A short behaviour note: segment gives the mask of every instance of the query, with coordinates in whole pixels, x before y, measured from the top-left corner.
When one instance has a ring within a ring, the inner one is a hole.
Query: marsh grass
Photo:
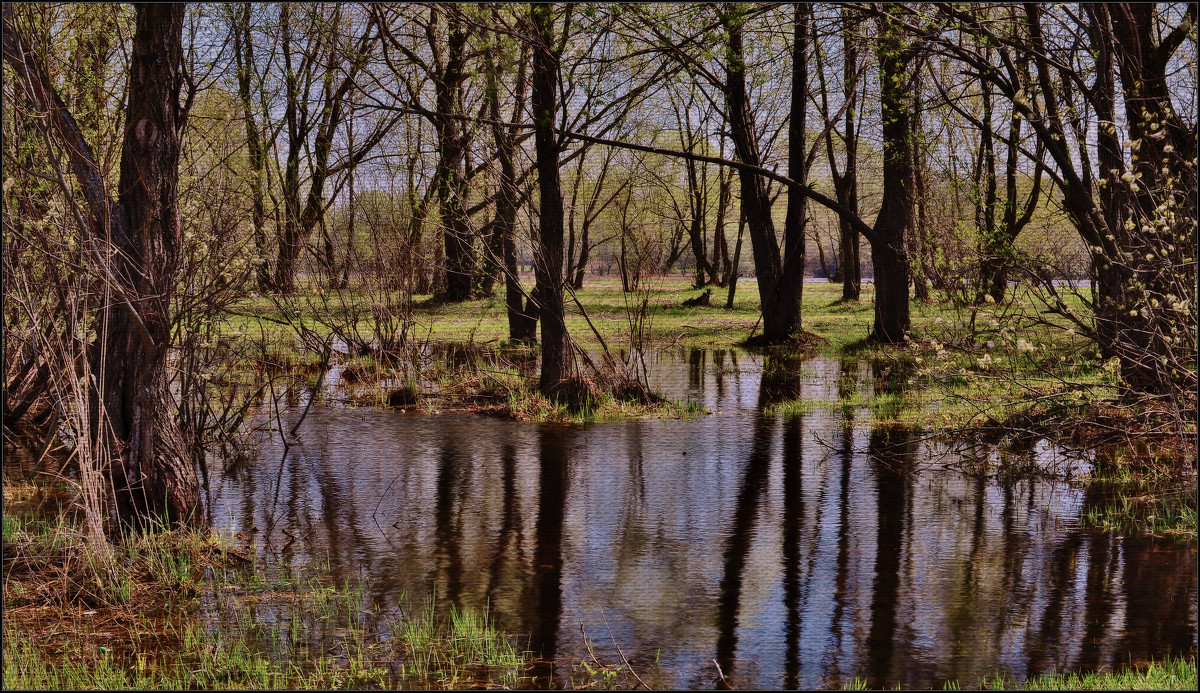
[[[992,690],[1197,690],[1197,671],[1195,658],[1170,658],[1164,662],[1150,662],[1141,667],[1128,668],[1117,672],[1070,672],[1062,673],[1054,672],[1029,678],[1019,684],[1001,675],[982,681],[980,687]]]
[[[867,340],[873,316],[873,284],[864,284],[860,302],[841,301],[839,284],[806,283],[804,293],[804,330],[815,338],[805,341],[807,351],[901,365],[884,390],[896,397],[869,395],[865,405],[879,421],[957,437],[981,429],[1030,428],[1045,420],[1049,432],[1073,432],[1116,399],[1120,377],[1113,364],[1099,360],[1093,344],[1060,318],[1038,311],[1039,302],[1028,288],[1017,287],[1005,303],[972,305],[948,301],[912,302],[912,335],[905,345],[881,346]],[[353,404],[400,407],[423,412],[476,411],[533,421],[579,422],[695,414],[691,407],[628,406],[596,398],[564,411],[534,397],[529,388],[536,375],[537,348],[509,344],[504,301],[491,297],[449,305],[413,296],[412,349],[399,363],[387,353],[334,354],[335,362],[344,364],[342,399]],[[638,333],[643,348],[736,346],[757,332],[760,315],[753,279],[740,281],[735,306],[683,306],[696,292],[687,278],[673,275],[648,278],[637,294],[645,303],[645,330]],[[253,367],[263,369],[267,363],[302,387],[316,378],[311,371],[316,357],[286,325],[289,320],[310,335],[321,336],[324,322],[285,314],[267,298],[246,298],[228,315],[221,334],[231,336],[263,332],[271,356]],[[590,277],[576,294],[588,317],[571,300],[567,306],[569,332],[581,348],[597,351],[603,343],[618,351],[630,349],[629,300],[616,277]],[[367,303],[336,302],[336,320],[366,319]],[[1068,308],[1081,310],[1078,297],[1067,297]],[[800,414],[810,405],[790,405]]]
[[[509,392],[506,404],[484,411],[520,421],[545,423],[581,424],[651,418],[694,419],[710,412],[701,402],[694,400],[665,400],[646,403],[619,398],[608,392],[601,391],[583,399],[579,406],[574,406],[545,397],[537,390],[527,387],[520,387]]]
[[[1194,486],[1185,486],[1149,493],[1130,495],[1129,489],[1120,489],[1115,492],[1115,497],[1100,504],[1088,507],[1081,513],[1080,522],[1082,527],[1110,533],[1128,534],[1149,534],[1182,538],[1195,538],[1197,530],[1196,490]]]
[[[4,514],[4,568],[3,681],[5,689],[273,689],[514,687],[526,673],[527,659],[513,638],[498,630],[487,614],[455,609],[440,612],[432,601],[416,611],[399,604],[388,609],[371,601],[364,579],[328,582],[328,566],[317,561],[298,569],[288,564],[264,565],[253,548],[234,546],[232,537],[184,530],[151,532],[125,538],[114,546],[115,571],[89,565],[88,543],[62,509],[49,517]]]
[[[404,659],[400,667],[399,678],[406,681],[434,681],[447,688],[465,687],[483,681],[504,687],[513,687],[520,681],[527,663],[527,656],[518,649],[513,640],[497,629],[486,613],[452,607],[447,614],[438,611],[435,599],[429,598],[420,611],[395,623],[392,628],[398,640],[403,643]]]
[[[1197,690],[1197,670],[1195,657],[1170,658],[1163,662],[1149,662],[1139,666],[1126,668],[1116,672],[1052,672],[1030,677],[1020,683],[1002,675],[987,677],[973,684],[967,684],[960,681],[948,681],[943,685],[942,690]],[[856,678],[841,686],[841,690],[868,690],[868,681],[861,678]]]
[[[403,596],[398,604],[384,605],[372,599],[364,578],[329,582],[327,565],[316,561],[299,568],[286,564],[263,565],[252,548],[234,546],[231,537],[186,531],[148,533],[124,540],[116,552],[125,592],[99,603],[95,594],[67,589],[83,572],[63,567],[60,562],[86,560],[75,553],[85,542],[67,521],[36,521],[17,516],[7,521],[5,546],[58,547],[58,554],[42,554],[39,565],[6,563],[4,580],[3,679],[4,689],[181,689],[514,688],[528,683],[532,662],[515,637],[500,630],[487,612],[441,607],[431,598],[414,606]],[[579,669],[571,680],[592,689],[619,686],[612,671]]]

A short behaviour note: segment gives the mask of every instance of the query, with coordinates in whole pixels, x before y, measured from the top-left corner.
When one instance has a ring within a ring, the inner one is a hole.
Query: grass
[[[1115,396],[1118,378],[1115,364],[1099,361],[1093,344],[1070,329],[1063,319],[1039,311],[1037,302],[1026,289],[1014,289],[1008,303],[967,306],[944,302],[911,303],[911,339],[906,345],[880,346],[866,342],[873,320],[873,284],[864,284],[860,302],[842,301],[840,285],[818,282],[804,284],[803,328],[821,338],[811,345],[818,353],[896,364],[898,376],[881,389],[891,395],[869,394],[867,408],[890,424],[953,433],[981,427],[1003,427],[1013,420],[1084,419]],[[536,348],[509,345],[504,301],[498,296],[452,304],[434,303],[429,296],[412,296],[410,352],[379,363],[377,356],[335,355],[350,375],[345,397],[358,404],[402,406],[428,412],[481,409],[525,420],[572,422],[692,414],[690,407],[615,406],[598,400],[589,408],[596,416],[579,416],[580,406],[569,417],[529,396],[530,384],[536,377]],[[681,275],[649,277],[638,292],[624,293],[618,278],[590,276],[566,305],[568,329],[576,344],[594,352],[604,345],[617,352],[668,347],[731,348],[761,330],[757,285],[754,279],[740,280],[733,307],[726,310],[723,290],[715,291],[713,305],[686,307],[682,303],[700,293]],[[300,381],[315,379],[316,354],[301,348],[293,327],[271,321],[289,322],[313,333],[309,341],[326,339],[334,324],[370,323],[370,300],[351,291],[342,300],[324,301],[315,293],[294,296],[290,315],[271,298],[245,298],[220,328],[225,338],[263,334],[270,358],[259,358],[253,368],[271,367]],[[418,396],[392,397],[405,386],[419,391]],[[1069,308],[1082,309],[1077,298],[1067,297]]]
[[[581,406],[575,407],[547,398],[537,391],[526,386],[510,391],[506,404],[492,409],[494,413],[521,421],[548,423],[580,424],[656,417],[665,418],[692,419],[709,413],[702,403],[691,400],[684,401],[668,400],[646,403],[617,398],[610,393],[602,391],[584,400]]]
[[[1197,689],[1197,671],[1195,659],[1190,658],[1176,658],[1160,663],[1150,662],[1143,668],[1130,668],[1118,672],[1050,673],[1029,678],[1019,684],[999,675],[983,682],[981,687],[994,690],[1190,690]]]
[[[413,612],[400,607],[384,614],[367,602],[362,580],[333,585],[285,571],[272,579],[257,564],[230,570],[219,560],[210,560],[203,570],[195,555],[197,548],[222,544],[223,540],[196,533],[169,533],[144,536],[123,545],[134,598],[116,598],[103,605],[66,600],[51,608],[35,605],[26,586],[36,577],[27,573],[5,575],[4,689],[171,689],[194,688],[251,689],[319,689],[359,687],[412,687],[515,686],[526,668],[526,656],[482,614],[452,608],[447,616],[429,607]],[[280,616],[268,623],[258,621],[259,608],[270,605]],[[201,616],[200,602],[211,616]],[[364,619],[364,609],[376,617]]]
[[[1129,534],[1149,534],[1187,539],[1197,537],[1197,519],[1196,486],[1185,481],[1150,489],[1139,483],[1112,484],[1101,481],[1093,483],[1112,494],[1108,499],[1086,507],[1081,514],[1080,523],[1082,527],[1108,533]]]
[[[264,566],[254,548],[235,546],[232,537],[197,531],[152,532],[116,543],[111,564],[101,565],[68,513],[59,510],[40,518],[23,506],[38,506],[36,488],[5,485],[5,498],[23,497],[22,512],[4,512],[3,689],[181,689],[512,688],[529,684],[533,660],[519,647],[517,638],[500,630],[486,612],[451,607],[444,609],[430,599],[414,606],[403,596],[397,605],[373,602],[365,579],[329,582],[329,565],[316,561],[297,569],[287,564]],[[575,676],[582,686],[607,688],[622,684],[611,668]]]
[[[950,681],[943,686],[943,690],[1197,690],[1197,669],[1194,657],[1179,657],[1160,662],[1150,662],[1138,667],[1132,667],[1115,672],[1051,672],[1030,677],[1020,683],[1002,675],[984,678],[974,687],[966,687],[958,681]],[[853,681],[842,686],[842,690],[868,690],[868,681],[856,677]]]

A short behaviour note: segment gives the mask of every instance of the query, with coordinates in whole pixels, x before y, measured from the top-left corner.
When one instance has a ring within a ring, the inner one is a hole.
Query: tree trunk
[[[5,19],[3,56],[27,87],[27,93],[65,144],[72,171],[90,211],[90,242],[115,244],[105,301],[91,353],[92,368],[98,380],[91,406],[96,429],[92,434],[111,441],[113,479],[119,520],[127,527],[144,528],[159,521],[165,525],[203,522],[195,465],[172,413],[175,408],[168,389],[167,355],[171,338],[170,305],[178,268],[181,231],[176,209],[180,134],[187,116],[179,101],[182,78],[182,28],[185,9],[183,5],[137,5],[117,203],[111,201],[92,150],[28,45]]]
[[[175,409],[168,388],[167,356],[171,339],[170,298],[179,264],[181,229],[177,208],[180,136],[186,116],[180,106],[183,56],[182,33],[185,5],[138,4],[131,65],[125,136],[119,178],[119,204],[128,234],[115,235],[120,249],[114,274],[127,282],[132,295],[142,298],[132,311],[109,303],[101,324],[108,328],[97,338],[104,348],[95,350],[94,372],[100,374],[104,407],[112,431],[123,446],[120,451],[123,474],[116,473],[118,512],[123,521],[143,527],[149,519],[171,524],[201,522],[199,487],[193,460],[171,412]],[[145,327],[139,335],[138,321]]]
[[[726,305],[726,309],[732,309],[734,305],[735,294],[739,273],[740,259],[742,252],[743,239],[746,222],[744,212],[739,217],[738,233],[735,245],[735,249],[730,266],[728,282],[728,289]]]
[[[1136,392],[1154,394],[1196,393],[1195,310],[1197,278],[1194,254],[1196,247],[1196,197],[1197,179],[1195,130],[1189,130],[1173,108],[1167,76],[1169,59],[1183,36],[1193,30],[1197,8],[1189,5],[1185,22],[1156,43],[1155,6],[1121,2],[1110,7],[1112,40],[1109,48],[1120,71],[1124,110],[1129,115],[1129,139],[1139,144],[1129,172],[1142,183],[1128,187],[1128,192],[1106,201],[1124,208],[1108,210],[1106,217],[1132,219],[1134,224],[1109,229],[1129,251],[1125,262],[1111,256],[1098,263],[1102,302],[1096,309],[1098,344],[1106,357],[1117,356],[1121,362],[1122,379]],[[1177,305],[1170,296],[1186,297]],[[1161,213],[1173,204],[1173,214]]]
[[[558,87],[559,54],[553,48],[556,41],[554,36],[551,4],[535,4],[529,8],[534,31],[532,38],[533,65],[532,80],[532,101],[540,203],[539,228],[535,267],[536,279],[535,296],[541,323],[541,370],[538,388],[548,396],[568,374],[568,337],[565,322],[562,280],[564,221],[563,200],[558,158],[558,145],[554,128]]]
[[[280,24],[282,39],[282,50],[285,61],[285,81],[286,91],[285,122],[288,138],[288,145],[282,190],[284,202],[284,223],[279,242],[278,255],[275,265],[274,290],[286,295],[294,291],[295,265],[300,249],[300,236],[299,221],[301,212],[300,193],[300,152],[303,138],[297,77],[292,65],[291,22],[291,12],[288,3],[281,7]]]
[[[876,231],[894,238],[893,242],[872,245],[872,255],[876,293],[873,329],[873,337],[881,343],[902,343],[910,323],[908,286],[909,280],[909,260],[903,244],[904,221],[876,225]],[[896,228],[881,228],[886,226],[893,226]]]
[[[265,292],[271,289],[269,262],[267,258],[267,239],[265,229],[265,205],[264,201],[265,159],[263,142],[260,136],[252,105],[251,78],[254,62],[254,57],[250,26],[251,3],[243,3],[236,10],[233,31],[235,43],[234,48],[240,99],[244,115],[252,194],[251,222],[256,254],[256,279],[259,290]]]
[[[800,332],[802,328],[802,295],[806,254],[807,198],[800,190],[788,190],[788,198],[784,232],[784,253],[780,277],[776,291],[778,295],[777,309],[783,313],[780,317],[782,336]],[[789,176],[796,181],[803,182],[807,181],[806,146],[806,129],[808,90],[808,52],[811,5],[796,3],[793,7],[793,54],[788,156]]]
[[[329,41],[327,51],[314,49],[310,45],[297,52],[292,46],[291,5],[283,4],[280,17],[287,97],[285,112],[288,140],[284,185],[285,219],[275,271],[275,290],[286,295],[295,290],[296,265],[302,248],[313,230],[326,214],[325,185],[331,176],[354,167],[382,139],[394,121],[387,122],[363,142],[347,151],[343,162],[331,164],[330,157],[337,132],[347,112],[347,100],[351,90],[357,86],[356,75],[366,65],[372,43],[378,38],[373,19],[366,23],[362,36],[349,54],[339,48],[339,41]],[[335,84],[333,69],[325,69],[322,81],[320,102],[314,102],[302,86],[310,83],[315,70],[314,61],[317,53],[331,65],[346,59],[349,63],[341,80]],[[309,174],[308,189],[302,207],[300,191],[300,157],[309,136],[315,131],[311,153],[305,168]],[[331,21],[336,31],[342,24],[340,6],[335,5]],[[293,69],[293,51],[300,58],[299,70]],[[315,119],[310,116],[310,107],[320,106]]]
[[[914,298],[921,303],[928,303],[930,299],[928,278],[933,268],[933,263],[927,229],[927,209],[925,175],[927,164],[921,138],[922,129],[919,105],[914,104],[911,126],[911,141],[913,166],[912,171],[912,188],[915,201],[910,210],[910,234],[917,248],[916,252],[918,261],[915,271],[911,271]],[[914,77],[915,87],[912,91],[919,93],[921,88],[919,76]]]
[[[783,269],[771,213],[772,206],[767,191],[765,177],[752,171],[739,170],[742,211],[749,229],[760,298],[765,340],[769,342],[785,339],[800,328],[799,304],[794,286],[783,286]],[[722,13],[722,22],[727,35],[726,56],[727,72],[725,94],[731,134],[739,160],[754,166],[761,166],[755,124],[750,110],[746,82],[743,43],[743,7],[725,4]]]
[[[976,190],[976,223],[983,241],[981,269],[976,295],[976,302],[982,302],[985,295],[990,295],[991,288],[1005,264],[1006,244],[1004,234],[996,229],[997,178],[995,164],[994,136],[992,125],[993,112],[990,85],[984,80],[981,84],[983,113],[981,120],[979,168],[982,190]]]
[[[841,177],[834,176],[835,192],[839,203],[854,213],[858,214],[857,181],[857,125],[856,120],[858,47],[852,32],[855,24],[850,21],[849,12],[843,10],[845,26],[843,30],[843,65],[844,97],[848,102],[845,115],[845,168]],[[843,284],[842,300],[847,301],[858,301],[861,293],[860,236],[847,219],[839,217],[842,280]],[[829,143],[831,163],[833,146]]]
[[[496,201],[495,234],[500,238],[505,286],[505,297],[510,339],[515,341],[536,342],[537,319],[530,306],[524,305],[524,294],[520,285],[515,241],[518,194],[514,161],[516,131],[501,124],[499,105],[499,65],[492,59],[488,83],[492,129],[499,166],[499,188]],[[517,70],[515,93],[516,100],[513,122],[517,122],[522,114],[526,88],[526,55],[522,52]]]
[[[732,173],[721,169],[718,174],[719,186],[719,193],[713,244],[712,249],[712,258],[709,264],[710,270],[710,283],[720,286],[726,286],[728,281],[728,274],[730,263],[728,243],[725,231],[727,218],[732,202]]]
[[[465,67],[465,52],[467,36],[457,9],[453,7],[448,14],[449,27],[446,63],[435,78],[438,144],[440,156],[436,180],[439,208],[442,221],[445,263],[445,285],[439,298],[449,302],[462,302],[471,298],[475,269],[474,246],[466,210],[467,185],[465,167],[467,140],[466,126],[453,116],[458,113],[462,86],[466,78]]]
[[[706,178],[698,169],[703,165],[691,160],[686,160],[689,194],[689,203],[691,219],[687,230],[694,261],[694,287],[700,289],[706,282],[706,275],[711,276],[713,272],[708,260],[705,244],[705,228],[707,219]],[[689,142],[689,154],[693,149],[693,144]]]
[[[901,30],[888,19],[880,21],[880,36],[877,48],[881,89],[881,109],[883,144],[883,196],[880,210],[873,229],[876,237],[871,243],[876,293],[873,338],[882,343],[898,343],[903,341],[910,326],[909,301],[909,261],[905,244],[906,230],[911,218],[913,199],[912,188],[914,151],[911,126],[910,64],[914,58],[912,48],[904,45]]]
[[[590,242],[589,238],[591,225],[590,220],[585,219],[580,235],[579,244],[580,248],[575,270],[574,276],[572,280],[572,287],[577,291],[582,288],[584,278],[586,274],[587,267],[590,257]]]

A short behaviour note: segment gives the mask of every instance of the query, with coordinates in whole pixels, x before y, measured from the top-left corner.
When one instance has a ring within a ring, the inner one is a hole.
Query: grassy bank
[[[1114,393],[1116,374],[1111,364],[1100,363],[1088,341],[1044,318],[1028,295],[1018,296],[1010,304],[967,307],[946,303],[912,303],[912,342],[899,348],[866,344],[873,317],[873,285],[865,284],[860,302],[842,302],[840,284],[807,283],[804,294],[804,329],[820,338],[812,346],[825,355],[890,362],[888,394],[897,400],[876,412],[899,425],[919,426],[928,430],[981,425],[1001,421],[1015,413],[1031,416],[1079,410]],[[320,375],[323,346],[332,345],[334,334],[345,336],[351,353],[329,353],[330,364],[344,363],[343,382],[355,381],[351,399],[364,404],[390,404],[430,411],[481,408],[503,413],[512,398],[524,399],[536,374],[536,349],[509,344],[504,301],[499,297],[449,304],[436,303],[428,296],[416,296],[388,321],[378,319],[378,301],[350,292],[334,301],[319,294],[302,294],[280,301],[262,297],[246,299],[225,317],[218,332],[231,342],[259,342],[258,355],[244,365],[248,371],[289,374],[312,381]],[[619,279],[592,277],[567,303],[568,330],[577,345],[595,355],[607,347],[619,359],[630,350],[682,347],[730,348],[761,332],[757,286],[753,279],[741,280],[732,309],[725,308],[725,290],[714,290],[710,305],[684,306],[685,302],[702,294],[680,276],[649,278],[638,292],[623,293]],[[635,408],[593,407],[603,420],[638,413],[665,417],[687,412],[687,408]],[[387,359],[378,353],[356,353],[384,340],[405,345]],[[514,418],[537,418],[544,407],[529,405],[510,408]],[[389,329],[405,326],[402,339]]]
[[[30,487],[6,488],[4,543],[3,685],[5,689],[183,689],[510,688],[526,685],[547,669],[523,650],[521,637],[499,631],[486,613],[443,607],[430,600],[402,598],[398,604],[374,603],[365,580],[330,581],[327,566],[314,565],[304,570],[262,565],[253,547],[238,546],[233,538],[187,531],[161,532],[117,543],[107,563],[62,510],[39,517],[29,512],[45,495]],[[567,674],[574,684],[597,688],[622,686],[629,674],[623,668],[580,665]]]

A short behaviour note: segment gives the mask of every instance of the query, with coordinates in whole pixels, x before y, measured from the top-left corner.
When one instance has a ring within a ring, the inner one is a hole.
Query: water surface
[[[564,685],[571,665],[589,658],[584,633],[602,661],[617,663],[616,642],[638,672],[665,687],[713,688],[723,683],[750,688],[828,688],[864,676],[872,686],[937,687],[950,678],[973,684],[979,676],[1003,673],[1019,679],[1053,669],[1098,669],[1195,650],[1196,635],[1196,542],[1123,537],[1081,530],[1077,519],[1091,498],[1068,482],[1036,479],[1006,484],[962,473],[946,447],[875,422],[862,406],[787,418],[762,416],[762,405],[783,396],[826,401],[887,386],[882,365],[817,357],[764,374],[763,357],[737,351],[676,350],[660,353],[649,363],[652,383],[669,396],[702,401],[714,414],[692,421],[650,420],[571,427],[520,423],[475,415],[427,415],[369,408],[311,407],[298,445],[264,444],[261,461],[214,479],[210,509],[215,527],[249,535],[272,558],[290,562],[327,561],[334,578],[366,577],[369,601],[390,608],[402,596],[435,592],[440,603],[489,610],[502,629],[528,636],[527,647],[558,663],[556,685]],[[1041,443],[1030,452],[1048,466],[1076,463]]]

